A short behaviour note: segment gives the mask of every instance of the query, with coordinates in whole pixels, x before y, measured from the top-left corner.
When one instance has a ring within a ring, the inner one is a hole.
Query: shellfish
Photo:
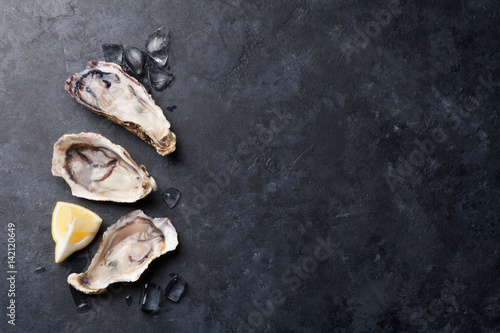
[[[166,253],[175,249],[178,244],[177,233],[169,218],[150,218],[141,210],[136,210],[119,219],[116,223],[112,225],[105,231],[99,248],[86,272],[82,273],[73,273],[68,276],[68,283],[81,292],[89,294],[103,293],[109,285],[116,282],[133,282],[137,280],[153,260]]]
[[[80,197],[92,200],[122,202],[134,202],[144,197],[157,189],[156,181],[150,176],[143,165],[138,165],[122,147],[113,143],[105,137],[95,133],[82,133],[78,134],[65,134],[55,143],[52,164],[52,174],[63,178],[69,185],[74,196]]]
[[[158,107],[142,85],[134,78],[125,73],[121,67],[115,63],[99,61],[101,62],[89,62],[87,67],[84,71],[72,75],[66,82],[65,88],[76,101],[97,113],[124,127],[138,136],[156,149],[159,154],[166,155],[174,151],[176,146],[176,136],[170,129],[170,125],[160,107]]]

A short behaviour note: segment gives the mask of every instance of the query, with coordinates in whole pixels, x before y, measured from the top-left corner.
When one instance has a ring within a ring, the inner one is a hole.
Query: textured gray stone
[[[0,171],[3,181],[0,193],[4,224],[16,223],[16,332],[159,332],[286,332],[492,332],[498,330],[500,301],[499,234],[499,160],[498,112],[500,93],[498,1],[240,1],[77,1],[41,0],[26,2],[3,0],[0,43]],[[103,230],[133,209],[141,208],[152,217],[168,216],[179,231],[179,249],[154,261],[138,282],[114,286],[104,294],[89,297],[93,309],[79,315],[66,282],[73,259],[93,257],[99,245],[102,230],[91,245],[60,264],[54,264],[50,224],[52,210],[58,200],[82,204],[103,217]],[[152,93],[171,123],[178,140],[178,151],[164,158],[131,133],[77,104],[64,89],[65,79],[84,68],[87,61],[104,60],[101,44],[120,44],[143,48],[148,35],[163,25],[170,31],[169,67],[175,78],[165,91]],[[123,146],[157,181],[160,190],[132,205],[94,202],[72,197],[65,181],[50,174],[53,145],[62,134],[94,131]],[[178,304],[168,303],[153,317],[122,301],[127,294],[138,301],[144,281],[162,284],[174,270],[189,281],[189,290]],[[172,186],[183,193],[175,209],[167,209],[160,194]],[[8,304],[6,279],[0,285],[0,304]],[[7,233],[0,240],[7,263]],[[4,314],[0,331],[11,329]],[[43,274],[34,273],[38,266],[47,268]]]

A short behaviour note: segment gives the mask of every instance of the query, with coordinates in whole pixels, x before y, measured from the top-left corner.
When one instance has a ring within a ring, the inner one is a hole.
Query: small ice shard
[[[168,284],[165,290],[165,296],[170,300],[174,302],[178,302],[184,293],[185,291],[186,286],[186,282],[177,274],[175,273],[169,274],[172,278]]]
[[[89,311],[92,307],[90,303],[88,301],[88,295],[85,294],[78,291],[74,288],[71,286],[69,286],[71,295],[76,306],[76,312],[79,313],[85,313]]]
[[[152,283],[146,283],[143,288],[141,297],[140,306],[141,310],[146,312],[155,313],[159,311],[160,300],[161,296],[161,287],[156,285]]]
[[[161,69],[151,68],[149,71],[149,80],[151,87],[158,91],[161,91],[165,89],[173,79],[174,77],[172,74],[165,71]]]
[[[120,44],[103,44],[102,47],[105,59],[108,62],[112,62],[117,64],[121,66],[123,62],[123,46]]]
[[[176,109],[178,108],[176,107],[178,106],[174,105],[170,107],[165,108],[169,111],[172,112]]]
[[[92,309],[92,306],[88,303],[82,303],[77,306],[77,313],[85,313]]]
[[[168,59],[169,45],[169,34],[165,27],[161,27],[153,33],[149,35],[146,41],[146,53],[154,59],[158,66],[163,67],[166,63]]]
[[[35,271],[37,274],[45,272],[45,267],[37,267],[35,270]]]
[[[129,295],[128,294],[125,298],[125,300],[128,306],[130,307],[132,303],[132,297]]]
[[[142,73],[146,60],[146,55],[139,49],[135,47],[126,47],[124,51],[124,58],[125,62],[131,70],[135,75],[139,75]]]
[[[74,288],[70,284],[69,288],[74,302],[77,308],[76,309],[77,313],[84,313],[89,311],[92,307],[89,301],[89,296],[85,294],[80,292]],[[71,261],[70,266],[70,272],[73,273],[81,271],[84,269],[87,263],[87,258],[83,257],[76,257]]]
[[[180,198],[181,192],[177,189],[173,188],[169,188],[162,193],[162,197],[170,209],[174,208],[175,206],[178,202]]]

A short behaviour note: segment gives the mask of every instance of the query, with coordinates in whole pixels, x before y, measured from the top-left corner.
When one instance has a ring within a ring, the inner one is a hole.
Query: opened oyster
[[[89,62],[87,68],[83,72],[72,75],[66,82],[66,89],[76,101],[97,113],[123,126],[154,147],[162,155],[167,155],[175,150],[176,142],[176,135],[170,131],[170,124],[166,119],[162,111],[138,81],[124,72],[120,66],[114,63],[102,62]]]
[[[154,259],[176,248],[178,244],[177,233],[174,227],[168,218],[150,218],[140,210],[136,210],[122,217],[114,224],[109,227],[103,235],[102,242],[87,271],[79,274],[73,273],[68,276],[68,283],[78,290],[88,294],[94,294],[104,292],[109,285],[116,282],[131,282],[136,281]]]
[[[95,133],[65,134],[55,143],[52,164],[52,175],[63,177],[70,187],[73,195],[91,200],[123,202],[134,202],[144,197],[157,188],[155,180],[149,175],[145,167],[134,162],[128,153],[120,146],[113,143],[101,135]]]

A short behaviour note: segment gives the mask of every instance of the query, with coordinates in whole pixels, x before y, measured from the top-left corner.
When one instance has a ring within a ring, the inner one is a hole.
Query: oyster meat
[[[66,82],[66,89],[75,100],[99,114],[123,126],[154,147],[160,155],[166,155],[174,151],[176,146],[176,135],[170,131],[170,125],[160,107],[158,107],[142,85],[134,78],[125,73],[119,65],[114,63],[102,62],[89,62],[87,67],[83,72],[72,75]]]
[[[116,282],[131,282],[136,281],[154,259],[176,248],[178,244],[177,233],[174,227],[168,218],[151,218],[144,214],[142,210],[135,210],[121,218],[106,230],[98,250],[91,262],[87,271],[83,273],[73,273],[68,276],[68,283],[81,292],[89,294],[103,293],[109,285]]]
[[[134,202],[144,197],[157,188],[155,180],[149,175],[145,167],[134,162],[130,156],[121,146],[114,144],[106,138],[96,133],[82,133],[78,134],[65,134],[55,143],[52,164],[52,174],[63,178],[69,185],[74,196],[101,201]]]

